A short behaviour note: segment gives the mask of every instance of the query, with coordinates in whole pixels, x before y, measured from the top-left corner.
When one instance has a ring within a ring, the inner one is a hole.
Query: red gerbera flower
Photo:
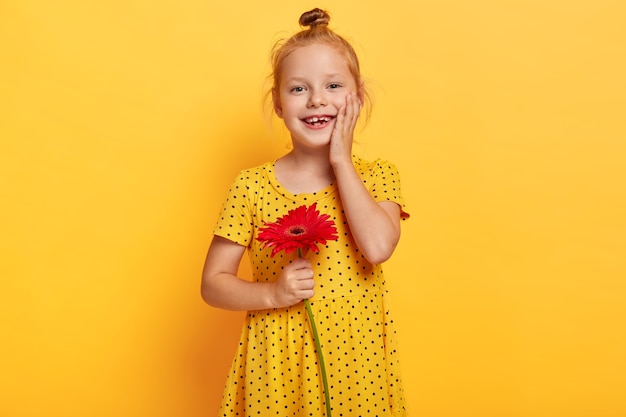
[[[308,207],[303,205],[291,210],[285,215],[279,218],[273,223],[264,223],[265,227],[261,227],[257,240],[263,243],[263,247],[273,247],[271,257],[282,250],[289,253],[297,249],[309,249],[319,253],[318,244],[326,244],[327,240],[338,240],[337,230],[334,221],[326,214],[321,214],[316,208],[316,202]]]

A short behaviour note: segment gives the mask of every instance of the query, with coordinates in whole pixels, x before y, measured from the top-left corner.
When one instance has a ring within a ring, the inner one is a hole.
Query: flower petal
[[[317,253],[319,252],[318,244],[326,244],[327,240],[338,240],[337,230],[333,221],[328,214],[320,214],[316,207],[316,203],[308,207],[303,205],[291,210],[285,215],[279,218],[273,223],[268,223],[264,222],[264,227],[259,228],[259,233],[257,238],[263,245],[263,247],[273,247],[271,257],[283,250],[288,254],[298,248],[305,249],[310,249]],[[297,229],[298,233],[293,232]]]

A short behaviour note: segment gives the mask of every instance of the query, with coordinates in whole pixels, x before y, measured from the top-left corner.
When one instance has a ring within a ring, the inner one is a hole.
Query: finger
[[[304,258],[297,258],[290,264],[293,268],[297,270],[307,268],[311,268],[311,263],[308,259]]]
[[[360,113],[360,108],[361,106],[360,101],[357,96],[355,92],[351,92],[351,123],[353,128],[355,126]]]
[[[307,290],[299,293],[300,302],[306,299],[309,299],[313,297],[315,293],[314,290]]]
[[[302,292],[306,291],[310,291],[314,290],[315,286],[315,282],[312,278],[308,280],[303,280],[298,282],[298,291]]]
[[[315,288],[315,282],[311,278],[306,280],[293,280],[288,283],[286,287],[288,291],[293,294],[297,294],[303,291],[309,291]]]
[[[298,267],[292,264],[289,270],[286,269],[284,273],[285,279],[288,281],[300,281],[304,280],[313,279],[314,275],[313,270],[310,265],[305,265]]]
[[[345,102],[345,115],[346,119],[350,120],[352,116],[353,111],[353,107],[352,92],[351,92],[347,94]]]
[[[358,101],[354,92],[350,92],[346,97],[346,104],[345,119],[343,127],[344,133],[350,135],[354,129],[358,115]]]
[[[346,107],[347,107],[344,103],[339,109],[336,120],[334,128],[338,131],[341,131],[344,125],[344,121],[346,116]]]
[[[358,119],[361,110],[363,105],[361,101],[356,93],[354,93],[354,101],[355,117]]]
[[[313,278],[315,275],[312,269],[308,268],[306,269],[302,269],[298,270],[298,274],[295,278],[299,281],[312,281],[308,284],[310,285],[315,285],[315,281]]]

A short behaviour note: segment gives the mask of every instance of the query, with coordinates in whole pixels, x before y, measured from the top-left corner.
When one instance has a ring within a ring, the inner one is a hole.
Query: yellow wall
[[[224,192],[238,170],[278,156],[285,150],[286,136],[263,116],[261,99],[269,48],[281,34],[294,32],[300,11],[319,5],[332,11],[334,28],[354,41],[377,98],[371,122],[359,137],[361,154],[389,158],[399,166],[412,219],[404,225],[402,243],[387,268],[400,338],[405,382],[413,417],[614,417],[626,415],[626,251],[625,4],[622,0],[404,1],[157,1],[8,0],[0,5],[0,277],[0,417],[215,416],[221,389],[238,337],[241,314],[216,310],[201,303],[198,277]]]

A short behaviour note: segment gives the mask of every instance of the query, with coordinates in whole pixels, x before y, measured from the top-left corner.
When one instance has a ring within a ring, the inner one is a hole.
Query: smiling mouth
[[[332,120],[334,119],[334,117],[328,116],[314,116],[307,118],[303,119],[303,121],[309,125],[314,126],[322,126],[328,123]]]

